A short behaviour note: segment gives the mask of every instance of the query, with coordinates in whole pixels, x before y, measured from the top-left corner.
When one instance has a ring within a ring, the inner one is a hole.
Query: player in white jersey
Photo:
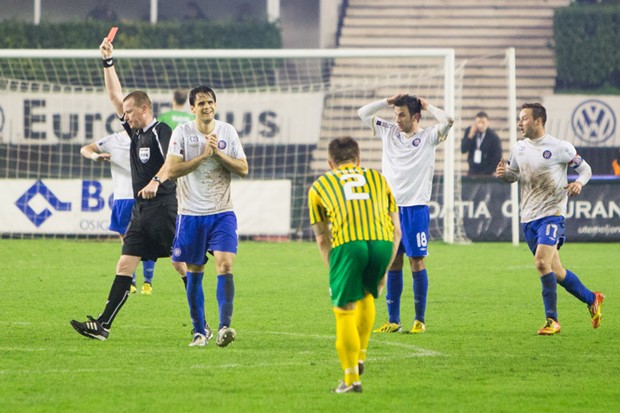
[[[357,111],[364,125],[372,128],[374,134],[383,140],[382,171],[391,187],[398,205],[402,231],[402,239],[398,253],[387,274],[386,298],[389,320],[374,332],[401,332],[400,303],[403,287],[403,253],[409,257],[413,280],[415,317],[413,326],[409,333],[421,333],[426,330],[425,315],[428,286],[428,276],[423,258],[428,255],[429,219],[428,203],[431,196],[436,147],[447,138],[450,129],[454,122],[453,118],[442,110],[429,104],[426,99],[400,94],[365,105]],[[435,117],[439,123],[431,127],[425,128],[420,127],[421,110],[426,110]],[[374,115],[378,112],[393,106],[395,121],[387,121]]]
[[[205,346],[212,335],[204,316],[204,296],[202,282],[208,252],[213,253],[218,280],[216,293],[220,319],[216,344],[223,348],[235,339],[236,332],[231,328],[234,295],[233,264],[238,245],[236,216],[233,210],[230,189],[232,173],[242,177],[248,175],[248,163],[238,135],[233,126],[215,119],[216,97],[214,90],[205,86],[200,86],[191,90],[189,98],[190,107],[195,116],[195,121],[179,125],[173,132],[162,175],[160,181],[177,178],[178,215],[172,257],[173,262],[187,262],[187,296],[195,335],[189,346]]]
[[[585,287],[576,274],[564,268],[560,260],[559,250],[565,240],[565,226],[564,219],[568,197],[580,195],[583,186],[589,181],[592,174],[590,166],[578,154],[572,144],[558,139],[545,132],[546,112],[545,107],[538,103],[524,103],[519,116],[518,126],[525,139],[516,143],[513,147],[509,163],[501,160],[496,169],[496,175],[500,180],[510,183],[518,181],[520,186],[521,200],[520,212],[522,229],[527,243],[535,258],[535,264],[539,273],[542,285],[542,295],[546,319],[544,326],[538,331],[538,335],[553,335],[560,332],[557,309],[557,283],[578,299],[587,304],[593,328],[598,328],[601,321],[601,308],[605,296],[599,292],[593,292]],[[567,166],[571,167],[579,174],[575,182],[567,183]]]
[[[83,156],[98,162],[105,161],[110,162],[110,167],[113,183],[113,203],[109,229],[118,233],[122,240],[131,219],[131,213],[135,200],[133,195],[130,165],[130,147],[131,141],[127,133],[123,131],[109,135],[95,142],[83,146],[80,151]],[[141,289],[141,294],[152,295],[152,281],[154,273],[155,261],[148,260],[142,262],[143,266],[144,283]],[[134,271],[130,293],[136,293],[136,276]]]

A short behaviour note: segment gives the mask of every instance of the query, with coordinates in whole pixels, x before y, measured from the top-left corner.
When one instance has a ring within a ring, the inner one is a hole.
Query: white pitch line
[[[406,343],[385,341],[379,340],[375,340],[379,343],[390,346],[399,347],[409,350],[417,351],[419,353],[414,357],[429,356],[441,356],[442,353],[433,350],[425,349],[421,347],[414,345]],[[336,339],[334,335],[323,335],[300,333],[281,332],[277,332],[263,331],[258,334],[266,334],[281,335],[303,337],[332,340]],[[372,339],[371,344],[372,346]]]
[[[406,343],[375,340],[383,345],[397,347],[408,350],[405,354],[400,354],[392,356],[369,356],[368,361],[371,362],[399,359],[423,357],[431,357],[442,356],[442,353]],[[111,372],[120,372],[125,371],[125,368],[90,368],[86,369],[52,369],[46,370],[42,369],[30,370],[0,370],[0,375],[23,374],[73,374],[88,373]],[[297,361],[293,362],[260,363],[242,364],[221,364],[217,365],[205,364],[200,364],[189,366],[193,369],[210,369],[217,368],[221,369],[238,368],[252,368],[261,367],[268,368],[273,367],[304,366],[309,365],[310,361]],[[307,338],[323,340],[334,340],[334,335],[326,335],[299,333],[267,331],[243,331],[249,335],[258,335],[265,334]],[[4,352],[9,351],[19,352],[52,351],[57,351],[57,349],[39,347],[33,348],[0,347],[0,351]],[[168,349],[150,349],[149,352],[178,352],[179,348],[175,347]],[[73,348],[71,352],[79,350]],[[140,368],[146,371],[148,369]],[[187,367],[180,367],[183,369]]]
[[[30,322],[11,321],[0,321],[0,324],[13,325],[25,326],[29,326],[33,324]]]

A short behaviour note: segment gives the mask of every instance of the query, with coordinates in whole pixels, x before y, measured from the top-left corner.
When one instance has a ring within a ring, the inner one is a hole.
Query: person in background
[[[132,188],[129,151],[131,141],[127,133],[123,131],[109,135],[97,141],[83,146],[79,152],[86,158],[99,162],[110,162],[110,166],[113,183],[113,203],[109,229],[118,233],[122,241],[130,221],[132,208],[135,203]],[[155,260],[142,261],[144,282],[141,289],[141,295],[152,295],[152,281],[154,273]],[[132,284],[129,291],[133,294],[137,292],[136,283],[136,275],[134,271]]]
[[[576,274],[562,266],[559,251],[565,241],[565,217],[569,196],[578,196],[593,174],[591,168],[586,161],[579,156],[573,145],[547,134],[545,128],[547,117],[545,107],[538,103],[524,103],[519,114],[518,127],[524,139],[517,142],[513,147],[509,163],[501,159],[496,168],[496,176],[502,181],[508,183],[519,182],[521,203],[520,208],[520,218],[525,240],[534,256],[536,266],[542,286],[542,296],[546,320],[544,326],[538,330],[538,335],[554,335],[561,332],[557,309],[557,283],[571,294],[587,305],[593,329],[599,328],[602,317],[602,304],[605,296],[599,292],[591,291],[584,285]],[[579,175],[574,182],[567,183],[567,169],[570,165]]]
[[[167,124],[173,131],[180,124],[187,122],[192,122],[195,118],[193,114],[189,113],[185,110],[185,103],[187,102],[188,92],[183,89],[178,89],[173,93],[172,109],[166,112],[159,114],[157,118],[160,121]]]
[[[468,176],[491,176],[495,173],[495,169],[502,156],[502,152],[501,141],[495,131],[489,127],[489,119],[486,112],[477,112],[473,125],[467,128],[461,142],[461,153],[466,154],[469,167]]]
[[[332,139],[328,147],[328,163],[331,170],[318,178],[310,188],[308,198],[310,220],[323,261],[329,269],[331,299],[336,320],[336,348],[344,374],[344,381],[332,391],[339,393],[362,393],[361,375],[363,371],[370,335],[375,319],[375,299],[379,295],[386,271],[396,254],[400,239],[400,224],[396,202],[385,177],[377,171],[360,167],[359,145],[350,137]]]

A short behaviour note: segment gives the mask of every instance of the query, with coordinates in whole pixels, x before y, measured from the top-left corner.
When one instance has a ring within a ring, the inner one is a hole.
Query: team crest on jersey
[[[226,142],[222,140],[220,140],[217,145],[220,150],[224,150],[227,146]]]
[[[417,147],[421,144],[421,139],[419,138],[415,138],[412,142],[412,146]]]
[[[189,137],[189,143],[191,144],[195,144],[199,143],[199,139],[198,136],[194,135]]]
[[[139,158],[142,163],[146,163],[149,161],[150,157],[150,148],[148,147],[141,147],[139,150]]]
[[[178,257],[180,256],[182,252],[180,248],[174,248],[173,251],[173,256]]]
[[[376,120],[375,124],[378,126],[383,126],[384,123],[382,121],[378,120]]]
[[[552,155],[551,151],[549,150],[545,150],[542,155],[544,159],[550,159]]]

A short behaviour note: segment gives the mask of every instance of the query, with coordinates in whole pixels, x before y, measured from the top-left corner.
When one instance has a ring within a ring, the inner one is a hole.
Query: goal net
[[[308,239],[312,237],[307,208],[307,190],[315,178],[327,170],[327,144],[334,137],[351,136],[359,141],[363,166],[381,169],[381,143],[360,121],[356,111],[366,103],[400,93],[415,94],[454,115],[459,125],[463,72],[463,67],[456,67],[453,49],[324,49],[318,50],[119,50],[114,53],[115,65],[125,93],[138,89],[147,91],[151,97],[155,115],[170,109],[174,90],[208,85],[217,92],[217,118],[233,124],[239,133],[250,167],[248,178],[233,180],[232,195],[239,221],[239,236],[255,239]],[[53,237],[114,237],[108,229],[112,190],[109,166],[80,157],[80,147],[121,129],[105,92],[99,52],[91,50],[0,50],[0,177],[3,195],[0,204],[0,233],[2,237],[46,236]],[[453,242],[465,236],[455,213],[455,199],[459,200],[459,140],[454,129],[448,140],[438,147],[431,213],[431,238]],[[436,121],[429,113],[423,112],[421,127],[433,125]],[[387,111],[378,115],[393,120],[393,112]]]

